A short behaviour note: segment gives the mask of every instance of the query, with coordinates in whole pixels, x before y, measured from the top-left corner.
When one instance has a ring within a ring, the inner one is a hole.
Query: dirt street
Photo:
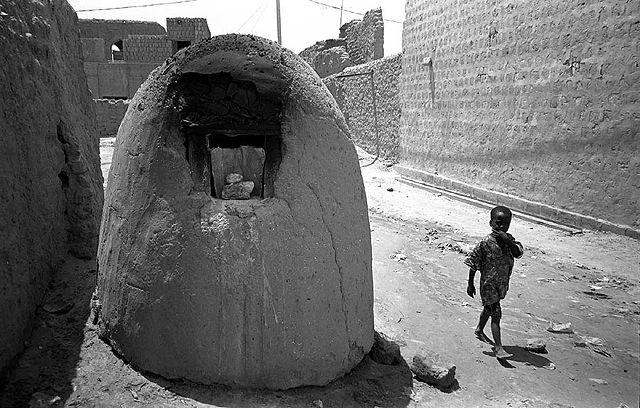
[[[455,387],[444,391],[415,380],[407,366],[384,366],[366,358],[353,372],[325,387],[306,387],[285,391],[241,390],[223,386],[207,387],[187,382],[171,381],[134,370],[97,337],[89,307],[96,273],[95,262],[70,258],[50,285],[44,307],[40,308],[32,339],[0,398],[1,407],[145,407],[377,407],[638,407],[640,387],[640,241],[612,234],[584,231],[577,234],[522,219],[516,214],[509,232],[525,245],[525,255],[516,262],[508,296],[503,302],[503,342],[514,357],[501,363],[493,356],[490,345],[478,341],[472,333],[481,309],[480,299],[466,296],[467,267],[463,264],[464,252],[489,231],[487,208],[458,201],[436,192],[399,181],[393,167],[379,162],[362,169],[367,191],[372,235],[376,330],[384,333],[401,346],[402,355],[408,363],[419,350],[431,350],[457,366]],[[105,176],[110,164],[113,139],[101,139],[101,158]],[[548,353],[540,355],[523,349],[528,339],[537,338],[544,340]],[[571,323],[571,333],[552,333],[546,330],[550,323]],[[371,161],[371,156],[361,153],[361,165]]]

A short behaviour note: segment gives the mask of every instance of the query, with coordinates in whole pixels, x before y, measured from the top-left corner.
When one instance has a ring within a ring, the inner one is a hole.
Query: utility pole
[[[282,45],[281,27],[281,23],[280,4],[280,0],[276,0],[277,23],[277,31],[278,45]]]
[[[342,27],[343,15],[343,8],[344,0],[341,0],[340,13],[340,20],[339,27]]]

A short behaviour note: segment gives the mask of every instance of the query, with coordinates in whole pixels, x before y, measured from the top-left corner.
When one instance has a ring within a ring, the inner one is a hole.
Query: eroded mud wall
[[[320,41],[300,52],[300,56],[316,71],[321,78],[340,72],[347,67],[368,62],[382,58],[384,54],[384,23],[381,7],[368,11],[361,20],[353,20],[340,26],[340,38]]]
[[[381,8],[377,8],[369,11],[364,15],[361,21],[353,21],[344,25],[341,29],[340,37],[346,39],[346,48],[349,55],[354,64],[360,64],[384,57],[384,22]]]
[[[382,158],[397,161],[399,156],[399,137],[398,133],[400,116],[399,93],[399,80],[401,68],[401,54],[392,56],[349,68],[341,73],[324,78],[323,81],[336,100],[348,124],[354,143],[362,147],[370,153],[375,154],[379,151]],[[374,115],[374,100],[373,89],[369,72],[373,72],[375,88],[375,118]],[[339,77],[343,75],[362,74],[357,76]]]
[[[94,99],[96,114],[97,131],[100,138],[107,137],[115,137],[121,122],[129,105],[129,100],[98,99]]]
[[[400,85],[402,116],[400,128],[402,163],[430,174],[432,183],[444,182],[443,177],[581,214],[640,229],[640,138],[638,134],[640,127],[640,40],[640,2],[608,1],[485,2],[408,0],[403,38],[404,53]]]
[[[346,49],[346,39],[330,39],[319,41],[300,52],[299,56],[309,64],[318,74],[322,78],[340,72],[353,64]]]
[[[54,0],[49,2],[3,1],[0,5],[0,93],[0,135],[2,146],[0,153],[0,320],[0,376],[23,347],[35,310],[41,299],[49,278],[67,252],[79,257],[95,257],[103,194],[93,108],[82,66],[82,56],[75,11],[63,0]]]

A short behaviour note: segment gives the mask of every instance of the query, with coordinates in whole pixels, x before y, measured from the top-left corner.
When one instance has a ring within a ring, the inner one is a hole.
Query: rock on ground
[[[526,344],[524,348],[529,351],[535,352],[538,353],[547,353],[546,346],[546,344],[543,339],[535,338],[533,339],[528,339]]]
[[[455,376],[456,366],[450,363],[442,362],[437,354],[433,353],[422,353],[414,356],[410,365],[411,370],[418,380],[444,388],[449,388],[454,384]]]
[[[404,361],[401,355],[399,345],[389,339],[382,333],[375,331],[374,334],[374,343],[369,354],[370,356],[375,362],[386,365],[395,365],[400,364]]]

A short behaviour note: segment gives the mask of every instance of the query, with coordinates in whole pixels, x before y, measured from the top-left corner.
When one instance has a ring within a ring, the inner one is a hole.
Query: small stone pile
[[[223,188],[221,195],[222,199],[229,200],[246,200],[250,198],[250,195],[254,188],[254,181],[243,181],[243,175],[236,173],[229,173],[225,178],[225,182],[226,184]]]

